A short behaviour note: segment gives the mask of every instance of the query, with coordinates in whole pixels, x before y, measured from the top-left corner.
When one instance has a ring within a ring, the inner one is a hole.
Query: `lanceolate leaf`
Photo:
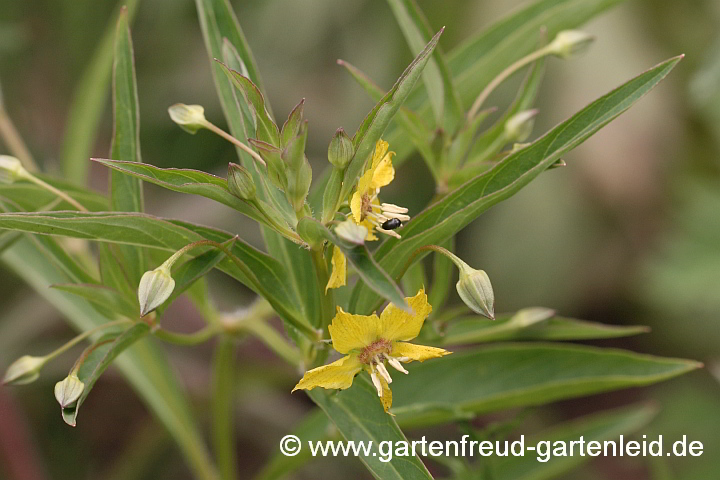
[[[0,198],[11,202],[19,209],[26,211],[48,210],[51,205],[53,210],[66,210],[75,208],[64,201],[59,200],[57,196],[51,192],[32,183],[17,182],[10,184],[0,184]],[[34,174],[44,181],[61,190],[91,211],[106,211],[110,208],[107,198],[99,193],[84,188],[73,186],[65,182],[42,175]]]
[[[397,375],[393,377],[393,411],[402,425],[435,424],[463,415],[472,415],[522,406],[540,405],[563,399],[637,386],[647,385],[668,379],[700,367],[697,362],[649,356],[621,350],[554,344],[506,344],[469,351],[457,352],[444,358],[408,367],[410,375]]]
[[[101,337],[97,344],[100,349],[94,356],[91,352],[83,363],[77,377],[85,384],[84,390],[74,406],[62,409],[62,413],[64,421],[72,426],[76,425],[77,417],[81,406],[87,398],[94,385],[99,378],[115,359],[119,355],[136,342],[146,336],[150,333],[150,325],[141,322],[133,325],[119,335],[113,338]],[[105,346],[108,348],[101,348]]]
[[[102,285],[92,284],[79,284],[72,283],[68,284],[58,284],[51,286],[53,288],[80,296],[90,302],[102,313],[111,318],[116,315],[122,315],[130,319],[135,319],[139,318],[139,310],[137,305],[131,302],[118,291]]]
[[[141,162],[139,136],[139,111],[133,49],[128,22],[127,10],[122,8],[117,24],[114,55],[112,87],[113,111],[113,134],[110,155],[112,159]],[[142,185],[140,179],[115,171],[110,172],[110,196],[112,210],[126,212],[142,212],[144,208]],[[141,276],[147,270],[143,250],[134,247],[124,246],[118,250],[122,259],[123,269],[127,274],[131,283],[139,282]]]
[[[362,281],[375,292],[397,306],[409,308],[401,290],[397,285],[377,264],[364,245],[354,245],[339,239],[323,225],[318,221],[310,217],[304,217],[298,224],[298,230],[301,235],[305,235],[309,238],[323,238],[341,249],[346,258],[355,268]]]
[[[326,414],[332,421],[346,440],[368,444],[372,441],[372,451],[359,457],[376,479],[382,480],[433,479],[418,456],[393,457],[389,462],[381,462],[382,454],[378,449],[381,442],[392,442],[393,447],[399,442],[408,441],[393,418],[384,411],[375,389],[362,374],[355,379],[353,386],[349,389],[335,393],[328,393],[321,388],[309,391],[308,395]]]
[[[367,160],[373,152],[376,143],[380,138],[395,114],[407,98],[418,79],[429,59],[431,54],[435,47],[443,30],[440,30],[430,41],[425,48],[406,69],[392,88],[378,103],[364,120],[352,139],[355,147],[355,153],[347,169],[339,198],[346,198],[354,186],[357,179],[364,169]]]
[[[526,148],[508,156],[489,171],[464,184],[416,216],[399,231],[402,236],[401,240],[387,239],[375,253],[375,258],[384,270],[391,275],[397,275],[415,250],[424,245],[442,243],[455,234],[493,205],[513,195],[566,153],[580,144],[627,109],[648,92],[670,72],[682,57],[675,57],[656,66],[595,101]],[[361,284],[354,289],[351,309],[358,313],[369,313],[378,302],[378,296]],[[417,255],[417,261],[423,256]]]

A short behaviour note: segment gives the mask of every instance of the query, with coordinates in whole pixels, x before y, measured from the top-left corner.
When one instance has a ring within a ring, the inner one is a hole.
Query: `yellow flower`
[[[395,171],[392,164],[392,158],[396,152],[388,152],[389,145],[386,141],[378,140],[369,167],[358,181],[357,187],[350,200],[351,218],[356,225],[364,227],[367,231],[365,238],[366,242],[377,240],[376,231],[399,238],[399,234],[393,231],[411,218],[407,215],[408,209],[396,205],[379,202],[378,195],[381,188],[392,182],[395,176]],[[340,252],[335,248],[333,254],[333,270],[326,288],[337,288],[346,284],[345,277],[344,258],[342,265],[342,271],[338,268]]]
[[[332,263],[332,273],[326,286],[325,293],[330,288],[337,288],[346,285],[346,259],[339,247],[333,246],[333,251],[331,263]]]
[[[428,359],[441,357],[453,353],[443,349],[407,343],[418,335],[425,319],[432,309],[422,288],[416,296],[406,299],[413,312],[409,313],[391,304],[386,307],[379,317],[375,314],[369,316],[348,314],[338,307],[329,329],[334,349],[346,356],[330,364],[307,371],[303,377],[293,390],[303,389],[310,390],[316,387],[345,390],[351,386],[355,376],[364,369],[369,375],[386,412],[392,404],[392,393],[389,387],[392,380],[385,365],[386,363],[402,373],[409,373],[401,364],[416,360],[421,362]]]

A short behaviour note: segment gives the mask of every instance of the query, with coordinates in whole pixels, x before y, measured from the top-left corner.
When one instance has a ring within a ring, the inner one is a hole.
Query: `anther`
[[[405,374],[409,373],[396,358],[390,356],[386,354],[385,353],[385,357],[390,365],[397,370]]]

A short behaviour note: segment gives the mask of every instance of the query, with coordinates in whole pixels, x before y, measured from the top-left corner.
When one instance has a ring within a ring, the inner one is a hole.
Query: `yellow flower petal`
[[[334,349],[339,352],[345,354],[352,350],[364,348],[379,338],[380,328],[380,319],[374,314],[369,316],[357,315],[353,315],[345,312],[338,305],[336,314],[328,328],[332,339]]]
[[[315,368],[305,373],[303,377],[294,388],[293,391],[300,389],[311,390],[316,387],[322,387],[328,389],[346,389],[351,386],[355,375],[362,370],[362,365],[357,359],[356,355],[348,355],[330,364]]]
[[[332,273],[326,286],[325,293],[330,288],[338,288],[346,285],[346,259],[343,253],[337,246],[333,246],[333,251],[331,263],[332,263]]]
[[[385,157],[389,147],[389,142],[380,139],[376,142],[376,146],[373,155],[372,164],[371,162],[372,169],[376,168],[380,161]]]
[[[358,190],[352,195],[350,205],[351,211],[354,219],[357,224],[360,224],[362,217],[362,198],[363,194],[361,193],[359,187]]]
[[[428,302],[424,289],[421,289],[416,296],[406,298],[407,301],[413,312],[409,313],[391,304],[387,306],[380,316],[382,330],[381,334],[382,338],[393,341],[407,341],[416,337],[419,333],[425,320],[432,310],[432,306]]]
[[[366,219],[359,223],[359,225],[366,227],[368,233],[367,234],[365,240],[368,241],[374,241],[378,239],[378,238],[374,233],[374,231],[375,225],[367,219]]]
[[[405,342],[395,342],[390,356],[397,357],[406,357],[411,360],[422,361],[432,358],[438,358],[452,353],[452,352],[439,348],[413,344]]]
[[[392,404],[392,392],[388,384],[385,379],[380,376],[377,376],[382,386],[382,397],[380,397],[381,402],[385,412],[388,413],[390,408]]]
[[[373,170],[372,179],[370,185],[370,189],[374,189],[384,187],[393,181],[395,175],[395,171],[392,164],[392,157],[395,152],[389,152],[379,163]]]

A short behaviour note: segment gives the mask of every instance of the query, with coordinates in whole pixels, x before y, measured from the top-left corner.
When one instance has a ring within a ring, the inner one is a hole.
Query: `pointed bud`
[[[3,380],[4,385],[10,384],[17,385],[22,385],[32,383],[39,377],[39,373],[41,369],[47,361],[47,357],[37,357],[25,355],[19,358],[8,367]]]
[[[207,121],[204,115],[204,108],[200,105],[187,105],[178,103],[169,107],[168,111],[172,120],[188,133],[195,134],[197,131],[206,127]]]
[[[244,200],[253,200],[256,195],[256,187],[251,174],[246,168],[234,163],[229,163],[228,168],[228,186],[232,194]]]
[[[4,155],[0,155],[0,184],[10,184],[22,178],[25,171],[20,161],[15,157]]]
[[[490,280],[485,271],[472,269],[471,267],[463,262],[462,266],[459,269],[459,280],[456,285],[457,292],[465,304],[474,312],[494,320],[494,294]]]
[[[142,317],[154,310],[165,302],[169,298],[173,291],[175,286],[175,282],[170,273],[170,267],[164,264],[154,270],[146,272],[141,279],[138,290],[138,297]]]
[[[537,114],[538,110],[534,109],[519,112],[508,119],[504,127],[505,137],[512,142],[522,142],[528,138],[532,132],[534,124],[534,118]]]
[[[334,232],[340,239],[356,245],[363,245],[367,236],[368,232],[367,228],[364,226],[356,224],[353,220],[349,219],[341,223],[335,228]]]
[[[331,141],[328,150],[328,159],[331,164],[340,169],[345,169],[352,158],[354,151],[352,141],[342,128],[338,128]]]
[[[77,375],[73,373],[61,381],[56,383],[54,390],[55,397],[62,408],[67,408],[74,405],[84,391],[85,385],[78,377]]]
[[[558,57],[565,59],[578,55],[586,51],[594,40],[594,36],[578,30],[565,30],[558,33],[553,41],[547,47],[550,53]]]

